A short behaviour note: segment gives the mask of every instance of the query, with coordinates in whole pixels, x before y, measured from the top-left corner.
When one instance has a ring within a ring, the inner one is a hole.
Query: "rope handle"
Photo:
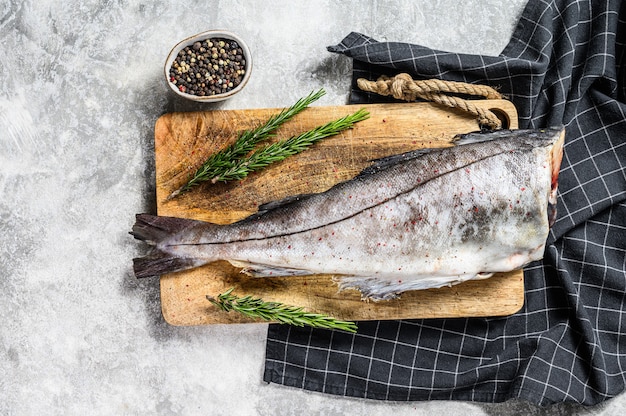
[[[491,87],[483,85],[477,85],[460,82],[448,81],[435,79],[423,80],[413,80],[409,74],[402,73],[393,77],[381,76],[375,82],[361,78],[357,80],[357,85],[361,90],[385,96],[392,96],[397,99],[408,101],[414,101],[419,98],[452,108],[457,108],[470,113],[477,117],[478,123],[491,129],[502,129],[502,122],[492,111],[481,108],[467,100],[447,94],[460,94],[476,96],[481,96],[487,99],[502,99],[503,97],[498,91]]]

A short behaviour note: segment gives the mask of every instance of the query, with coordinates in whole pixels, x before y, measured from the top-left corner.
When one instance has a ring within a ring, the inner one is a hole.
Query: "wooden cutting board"
[[[324,191],[339,182],[354,176],[374,159],[424,147],[445,147],[456,134],[479,130],[475,119],[465,114],[429,103],[400,103],[357,106],[311,107],[281,127],[275,139],[289,137],[365,107],[371,114],[370,118],[357,124],[355,128],[333,137],[325,139],[306,151],[236,183],[202,185],[171,200],[166,199],[173,191],[183,185],[208,156],[232,143],[240,132],[260,124],[281,109],[221,110],[165,114],[156,121],[155,132],[156,194],[158,215],[193,218],[223,224],[235,221],[254,213],[261,204],[290,195]],[[226,262],[217,262],[196,269],[162,276],[160,281],[162,309],[165,320],[172,325],[202,325],[206,324],[256,322],[237,313],[221,311],[205,299],[207,295],[215,296],[233,287],[236,295],[251,295],[269,301],[276,301],[347,320],[374,320],[508,315],[520,310],[524,299],[523,271],[496,274],[490,279],[467,282],[450,287],[404,293],[400,299],[378,302],[363,302],[358,292],[351,290],[339,292],[330,275],[291,277],[253,278],[244,275]],[[517,114],[513,104],[504,100],[483,100],[475,103],[493,110],[506,121],[510,128],[517,128]]]

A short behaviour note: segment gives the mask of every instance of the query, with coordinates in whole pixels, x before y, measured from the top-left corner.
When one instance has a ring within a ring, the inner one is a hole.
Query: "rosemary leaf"
[[[246,316],[254,318],[260,318],[267,321],[271,321],[298,326],[309,326],[318,328],[333,329],[337,329],[349,332],[355,333],[357,329],[357,325],[353,322],[338,320],[332,317],[326,315],[309,312],[305,312],[302,307],[291,306],[276,302],[266,302],[259,298],[253,298],[250,296],[239,297],[232,294],[234,288],[230,288],[225,292],[218,295],[216,299],[208,295],[207,298],[210,302],[224,311],[228,312],[233,310]]]
[[[271,137],[273,132],[286,122],[305,109],[313,102],[317,100],[326,93],[323,88],[300,99],[290,107],[284,109],[279,113],[271,117],[263,124],[251,130],[247,130],[241,133],[237,140],[227,148],[210,156],[194,174],[188,182],[182,187],[171,194],[168,198],[168,200],[173,198],[179,194],[188,191],[195,186],[212,179],[222,171],[231,166],[233,162],[245,156],[259,143]]]
[[[246,177],[250,173],[264,168],[269,165],[283,160],[292,155],[300,153],[321,139],[337,134],[345,130],[353,127],[355,123],[369,118],[369,113],[364,109],[360,109],[359,111],[317,127],[301,134],[284,140],[273,143],[252,153],[250,157],[246,159],[241,159],[233,163],[229,169],[215,176],[210,180],[214,183],[220,181],[240,180]]]

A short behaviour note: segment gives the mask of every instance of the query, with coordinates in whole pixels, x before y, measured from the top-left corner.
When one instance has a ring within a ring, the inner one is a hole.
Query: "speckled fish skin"
[[[542,130],[505,130],[459,136],[452,148],[420,150],[379,160],[353,179],[339,184],[324,193],[293,197],[260,207],[259,213],[231,225],[218,225],[197,221],[139,214],[132,232],[136,237],[155,245],[152,254],[134,261],[135,276],[144,277],[191,268],[218,260],[227,260],[254,276],[333,274],[341,289],[358,289],[363,297],[375,300],[391,299],[406,291],[440,287],[516,269],[542,257],[548,232],[555,215],[557,179],[561,160],[564,131],[560,127]]]

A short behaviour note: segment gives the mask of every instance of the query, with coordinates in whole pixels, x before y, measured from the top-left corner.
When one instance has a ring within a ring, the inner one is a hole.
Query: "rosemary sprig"
[[[263,124],[251,130],[247,130],[241,133],[237,140],[227,148],[219,152],[212,154],[196,171],[189,181],[182,187],[172,193],[168,198],[168,200],[173,198],[179,194],[188,191],[195,186],[212,179],[222,171],[231,166],[233,161],[240,159],[249,153],[259,143],[271,137],[273,132],[286,122],[305,109],[313,102],[319,99],[326,93],[323,88],[300,99],[290,107],[284,109],[279,113],[271,117]]]
[[[268,321],[275,321],[280,323],[298,326],[309,326],[319,328],[343,330],[349,332],[356,333],[357,327],[355,323],[347,321],[338,320],[329,316],[321,314],[306,312],[301,307],[289,306],[276,302],[268,302],[249,296],[241,297],[231,294],[234,288],[230,288],[225,292],[218,295],[216,299],[210,296],[206,296],[210,302],[227,312],[233,310],[249,317],[258,318]]]
[[[369,113],[364,109],[360,109],[359,111],[317,127],[301,134],[287,139],[270,144],[254,152],[247,159],[240,159],[232,162],[230,166],[222,172],[215,175],[211,180],[211,182],[239,180],[243,179],[250,173],[264,168],[269,165],[283,160],[292,155],[302,152],[321,139],[337,134],[345,130],[353,127],[355,123],[369,118]]]

